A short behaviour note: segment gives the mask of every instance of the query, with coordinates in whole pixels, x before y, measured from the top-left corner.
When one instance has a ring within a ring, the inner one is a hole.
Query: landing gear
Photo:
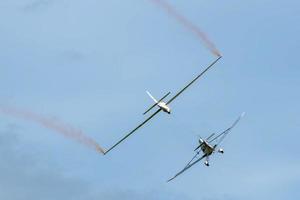
[[[223,154],[224,152],[224,150],[223,149],[219,149],[218,152]]]
[[[209,162],[207,161],[205,161],[204,164],[208,167],[209,166]]]
[[[206,161],[204,163],[208,168],[209,165],[209,157],[206,157]]]

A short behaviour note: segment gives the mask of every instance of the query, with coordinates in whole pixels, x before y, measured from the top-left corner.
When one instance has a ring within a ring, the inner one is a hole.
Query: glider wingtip
[[[167,179],[167,183],[168,183],[173,180],[172,178],[168,180]]]
[[[98,153],[101,153],[99,154],[105,155],[106,154],[106,150],[103,148],[99,146],[96,148],[96,149]]]
[[[104,150],[103,155],[105,155],[110,152],[111,149],[107,149],[109,150]]]

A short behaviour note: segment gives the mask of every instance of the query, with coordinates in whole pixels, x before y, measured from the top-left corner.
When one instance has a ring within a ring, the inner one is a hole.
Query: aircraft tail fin
[[[153,97],[149,91],[146,91],[146,92],[152,100],[156,103],[158,103],[158,101]]]

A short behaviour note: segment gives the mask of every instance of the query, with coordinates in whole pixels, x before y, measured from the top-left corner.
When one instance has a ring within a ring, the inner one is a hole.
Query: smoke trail
[[[95,141],[91,138],[87,136],[80,130],[76,129],[57,120],[52,119],[41,116],[37,114],[31,112],[9,107],[0,107],[0,113],[1,113],[15,117],[21,118],[27,120],[32,121],[43,126],[44,127],[53,130],[57,132],[82,144],[97,151],[98,152],[104,154],[104,149],[100,147],[100,145]]]
[[[164,9],[167,13],[169,15],[172,17],[173,17],[180,23],[188,29],[196,34],[203,42],[206,47],[215,55],[219,57],[221,56],[221,54],[216,47],[208,38],[205,33],[204,33],[196,26],[186,18],[182,15],[171,5],[164,0],[149,0],[153,2]]]

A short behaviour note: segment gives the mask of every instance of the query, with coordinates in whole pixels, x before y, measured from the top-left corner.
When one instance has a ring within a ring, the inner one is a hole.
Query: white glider
[[[170,94],[170,92],[168,93],[159,100],[156,100],[147,90],[147,94],[152,98],[152,100],[156,103],[150,107],[144,114],[148,113],[151,110],[155,107],[158,106],[158,110],[157,110],[144,121],[126,135],[105,152],[104,154],[106,154],[116,147],[117,146],[132,134],[140,128],[156,115],[161,111],[163,111],[169,114],[171,113],[171,109],[168,105],[172,102],[183,92],[195,82],[206,72],[215,64],[221,59],[221,56],[214,61],[203,71],[198,75],[182,89],[175,95],[169,100],[166,102],[162,101]]]

